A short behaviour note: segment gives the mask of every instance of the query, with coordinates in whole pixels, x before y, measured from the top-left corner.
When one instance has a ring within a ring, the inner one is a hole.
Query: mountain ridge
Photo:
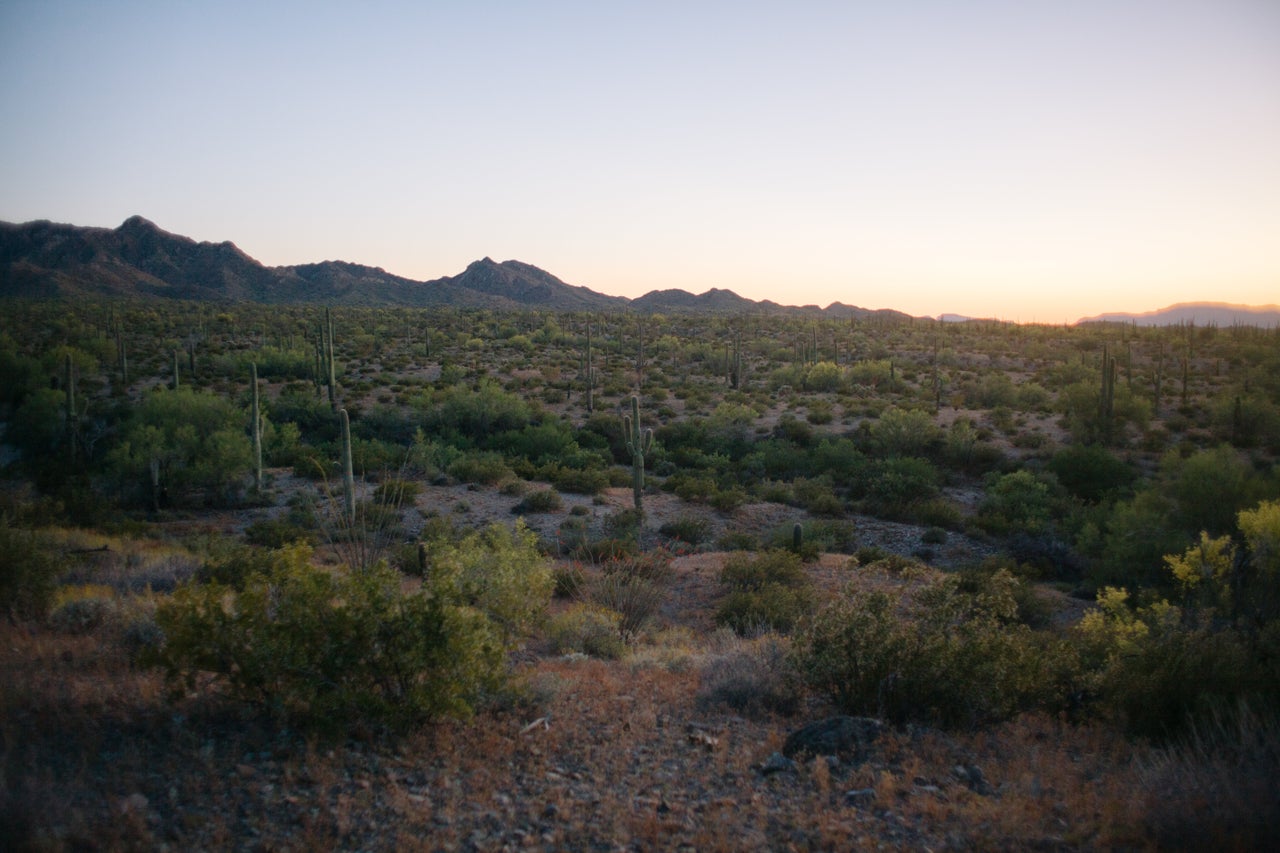
[[[697,295],[681,289],[656,289],[636,298],[607,295],[579,285],[571,285],[531,264],[515,260],[497,262],[486,256],[469,264],[460,274],[422,281],[395,275],[382,269],[339,260],[271,267],[260,263],[231,242],[202,242],[164,230],[143,216],[133,215],[116,228],[71,225],[43,220],[21,223],[0,222],[0,297],[51,298],[98,297],[153,297],[207,301],[249,301],[267,304],[314,303],[376,307],[427,307],[444,305],[506,309],[536,308],[559,311],[626,311],[651,314],[676,313],[712,314],[781,313],[815,317],[912,319],[910,314],[890,309],[871,310],[836,301],[825,307],[782,305],[771,300],[752,300],[727,289],[713,287]],[[1143,314],[1110,313],[1084,318],[1076,322],[1126,322],[1153,325],[1183,322],[1280,326],[1280,308],[1230,305],[1223,303],[1183,303]],[[963,321],[964,317],[948,314],[946,320]]]
[[[488,257],[472,262],[459,274],[422,282],[393,274],[379,268],[338,260],[268,268],[230,242],[202,242],[166,231],[144,217],[134,215],[115,229],[38,221],[19,224],[0,222],[0,296],[36,298],[109,297],[159,297],[208,301],[250,301],[268,304],[299,303],[400,307],[459,306],[509,309],[534,308],[561,311],[632,311],[642,313],[799,313],[825,316],[826,308],[783,306],[769,300],[753,301],[726,289],[712,288],[700,295],[681,290],[655,290],[637,299],[603,294],[584,286],[567,284],[549,272],[519,260],[497,262]],[[871,311],[833,303],[831,316],[877,314],[909,319],[910,315],[895,311]]]

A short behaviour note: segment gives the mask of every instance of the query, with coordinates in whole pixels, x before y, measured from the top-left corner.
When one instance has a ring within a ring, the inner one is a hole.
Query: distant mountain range
[[[22,224],[0,223],[0,297],[69,298],[88,296],[127,298],[156,297],[205,301],[251,301],[271,304],[300,303],[402,307],[442,305],[500,308],[538,308],[560,311],[629,311],[643,313],[694,313],[723,314],[795,312],[834,317],[869,316],[910,317],[902,312],[864,309],[836,303],[827,308],[783,306],[770,301],[755,302],[724,289],[713,289],[698,295],[681,290],[656,290],[636,299],[601,294],[586,287],[569,285],[542,269],[514,260],[498,263],[487,257],[472,263],[458,275],[420,282],[391,274],[382,269],[339,261],[267,268],[229,243],[200,242],[164,231],[143,217],[133,216],[116,229],[84,227],[40,221]]]
[[[0,222],[0,297],[52,298],[99,297],[128,298],[158,297],[202,301],[249,301],[269,304],[298,303],[400,307],[452,306],[508,309],[533,308],[560,311],[627,311],[641,313],[702,313],[706,314],[783,313],[832,318],[877,317],[908,319],[910,315],[892,310],[870,310],[837,302],[827,306],[785,306],[769,300],[753,301],[726,289],[713,288],[699,295],[680,289],[655,290],[635,299],[606,295],[581,286],[570,285],[538,267],[512,260],[499,263],[487,257],[473,262],[460,274],[422,282],[390,274],[381,268],[336,261],[267,268],[229,242],[209,243],[166,232],[141,216],[133,216],[116,229],[77,226],[40,221],[18,224]],[[1280,309],[1193,302],[1145,314],[1105,314],[1078,322],[1133,322],[1150,325],[1193,322],[1199,324],[1280,326]],[[964,321],[959,315],[944,315],[943,320]]]
[[[1203,326],[1214,325],[1221,327],[1236,325],[1246,325],[1264,327],[1280,327],[1280,305],[1250,306],[1211,302],[1178,303],[1160,310],[1143,313],[1109,313],[1077,320],[1077,324],[1105,322],[1124,322],[1144,326],[1191,324]]]

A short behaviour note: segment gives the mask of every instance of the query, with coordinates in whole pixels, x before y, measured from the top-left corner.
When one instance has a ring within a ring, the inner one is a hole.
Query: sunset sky
[[[229,241],[270,266],[341,258],[419,280],[453,275],[481,256],[530,262],[571,283],[630,297],[658,288],[728,288],[748,297],[794,304],[842,302],[932,316],[944,312],[1056,323],[1106,311],[1142,311],[1194,300],[1257,304],[1280,303],[1280,0],[1019,0],[839,2],[532,2],[310,3],[78,2],[0,1],[0,221],[43,219],[113,228],[135,213],[196,240]]]

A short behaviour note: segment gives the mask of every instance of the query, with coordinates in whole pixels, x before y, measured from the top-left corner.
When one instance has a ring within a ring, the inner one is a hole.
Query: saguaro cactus
[[[642,429],[640,425],[639,402],[638,397],[631,396],[631,414],[623,417],[624,436],[628,450],[632,457],[634,506],[638,510],[642,510],[642,495],[644,487],[644,456],[651,449],[653,438],[653,429]]]
[[[325,313],[325,324],[322,332],[325,343],[325,366],[329,401],[332,408],[337,409],[336,394],[336,379],[334,357],[334,329],[330,310],[326,306]]]
[[[586,409],[589,416],[594,410],[594,399],[593,395],[594,375],[592,345],[591,325],[589,321],[586,327],[586,342],[585,365],[584,373],[585,377]]]
[[[341,425],[342,445],[344,512],[345,520],[350,530],[354,530],[355,524],[355,497],[351,437],[348,413],[344,407],[338,411]]]
[[[68,446],[68,461],[73,463],[76,455],[76,442],[77,420],[75,393],[75,377],[73,361],[71,354],[67,352],[64,362],[64,382],[66,411],[65,412],[65,430]]]
[[[251,363],[252,387],[252,432],[254,467],[254,488],[256,492],[260,492],[262,488],[262,426],[257,372],[255,363]]]
[[[122,386],[128,384],[128,379],[127,356],[125,343],[122,330],[123,321],[117,321],[115,325],[115,336],[117,356],[117,365],[120,372]]]
[[[1110,355],[1108,346],[1104,344],[1101,365],[1101,386],[1099,412],[1103,423],[1108,426],[1114,414],[1114,403],[1116,359]]]

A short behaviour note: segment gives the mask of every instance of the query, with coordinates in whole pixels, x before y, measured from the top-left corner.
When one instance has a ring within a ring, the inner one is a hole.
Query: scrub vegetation
[[[122,302],[7,301],[0,322],[0,612],[0,834],[21,849],[255,848],[538,849],[1089,848],[1262,848],[1280,832],[1280,477],[1280,330],[1245,327],[1034,326],[783,315],[700,316]],[[823,755],[794,748],[793,732],[843,714],[877,736]]]

